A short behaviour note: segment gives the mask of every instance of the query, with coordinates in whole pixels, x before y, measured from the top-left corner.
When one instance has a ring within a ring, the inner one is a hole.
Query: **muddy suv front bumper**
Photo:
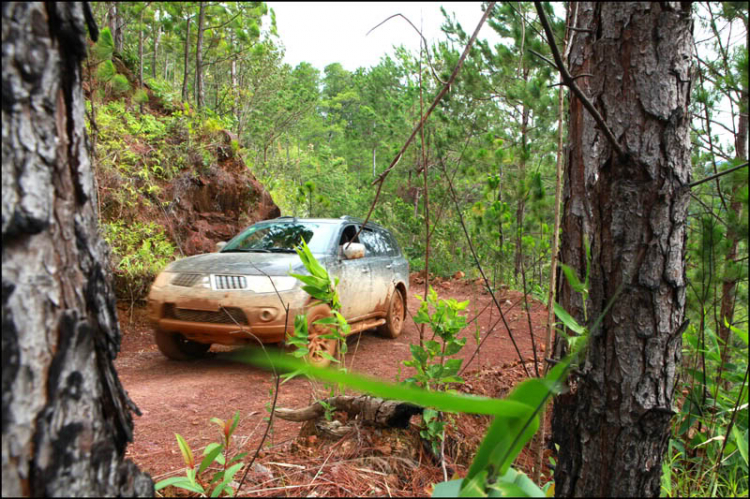
[[[213,343],[227,345],[237,345],[260,342],[273,343],[284,341],[287,330],[292,333],[295,315],[304,312],[304,307],[309,298],[305,292],[298,288],[286,291],[258,293],[247,289],[218,290],[206,285],[196,285],[174,284],[179,274],[164,272],[158,276],[151,289],[148,299],[148,317],[153,327],[165,332],[180,333],[187,339],[201,343]]]

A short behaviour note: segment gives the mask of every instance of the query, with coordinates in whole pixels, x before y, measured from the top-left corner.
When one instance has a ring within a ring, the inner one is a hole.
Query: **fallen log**
[[[337,411],[345,411],[352,417],[365,424],[381,427],[396,428],[407,428],[411,416],[422,413],[423,408],[413,404],[368,396],[339,396],[327,398],[324,402]],[[325,413],[325,407],[318,401],[304,408],[297,409],[281,408],[275,409],[275,413],[279,418],[291,421],[301,422],[321,418]]]

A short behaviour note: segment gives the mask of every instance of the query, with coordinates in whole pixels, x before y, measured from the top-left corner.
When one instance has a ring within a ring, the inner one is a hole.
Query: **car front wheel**
[[[379,334],[387,338],[396,338],[402,333],[406,312],[406,300],[403,292],[400,288],[395,288],[390,301],[385,324],[378,327]]]
[[[158,347],[162,354],[171,359],[180,361],[195,359],[203,357],[210,348],[210,344],[200,343],[186,339],[182,334],[156,330],[155,333],[155,339]]]

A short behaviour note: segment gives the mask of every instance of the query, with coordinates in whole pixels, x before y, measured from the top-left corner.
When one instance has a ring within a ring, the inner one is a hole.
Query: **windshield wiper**
[[[274,253],[295,253],[297,252],[293,249],[287,248],[272,248],[266,251],[268,251]]]

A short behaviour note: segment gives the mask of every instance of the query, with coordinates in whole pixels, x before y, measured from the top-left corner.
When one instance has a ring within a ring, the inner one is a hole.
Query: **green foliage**
[[[448,358],[459,353],[466,343],[466,338],[459,338],[458,333],[466,327],[466,318],[458,313],[467,308],[469,301],[459,302],[453,299],[439,299],[434,289],[430,286],[426,302],[420,295],[416,295],[421,301],[420,307],[414,318],[415,324],[428,324],[433,333],[440,341],[432,339],[425,342],[424,346],[410,345],[412,359],[403,362],[406,367],[413,367],[416,371],[416,375],[405,380],[408,383],[414,383],[428,389],[435,389],[443,387],[446,383],[460,382],[464,381],[457,375],[462,363],[462,359],[456,358]],[[431,315],[429,309],[430,305],[435,309]]]
[[[149,100],[148,93],[145,89],[137,89],[133,96],[133,101],[139,104],[144,104],[148,103]]]
[[[164,229],[153,222],[145,223],[135,221],[129,224],[121,220],[102,224],[104,238],[110,246],[114,257],[115,277],[115,289],[121,293],[120,298],[136,301],[144,297],[155,276],[173,259],[175,248],[169,241],[164,233]]]
[[[410,344],[411,359],[403,362],[405,367],[413,367],[416,371],[415,375],[403,381],[407,384],[415,384],[428,390],[443,389],[449,383],[459,383],[464,380],[458,375],[462,362],[461,358],[449,358],[460,352],[466,342],[466,338],[458,338],[458,333],[466,327],[466,317],[458,314],[468,306],[469,301],[459,302],[453,299],[439,299],[431,285],[426,301],[417,295],[421,302],[419,310],[414,318],[415,324],[428,324],[433,332],[433,339],[436,335],[441,342],[430,339],[423,345]],[[431,443],[434,454],[439,456],[439,444],[444,438],[445,422],[440,414],[427,408],[423,414],[424,427],[419,434]],[[431,305],[435,312],[430,314],[429,309]]]
[[[214,417],[209,420],[220,428],[221,437],[218,442],[214,442],[205,447],[203,454],[203,458],[197,468],[193,453],[189,445],[180,434],[174,433],[186,466],[186,476],[171,477],[160,481],[155,484],[155,490],[158,491],[168,486],[174,487],[212,497],[219,497],[223,494],[229,497],[233,497],[236,491],[230,486],[236,474],[243,466],[242,459],[248,454],[243,452],[233,455],[231,450],[232,436],[239,423],[240,414],[238,410],[231,419],[224,420]],[[209,478],[203,476],[215,465],[220,468]]]
[[[105,27],[100,31],[98,40],[93,47],[94,54],[98,60],[103,61],[108,60],[112,57],[114,50],[114,41],[109,27]]]
[[[748,493],[748,378],[748,333],[746,329],[731,327],[736,337],[736,344],[728,348],[712,329],[689,326],[683,334],[684,349],[683,354],[687,360],[684,380],[678,388],[678,392],[686,393],[683,404],[673,424],[673,432],[663,471],[662,490],[665,495],[672,497],[696,493],[707,496],[742,496]],[[722,361],[722,354],[729,356]],[[705,367],[698,366],[705,362]]]
[[[98,66],[97,73],[97,78],[106,83],[110,82],[114,77],[116,73],[115,67],[111,60],[105,60]]]
[[[113,90],[116,95],[121,95],[127,93],[131,88],[130,84],[126,76],[119,74],[115,74],[112,78],[112,86]]]

